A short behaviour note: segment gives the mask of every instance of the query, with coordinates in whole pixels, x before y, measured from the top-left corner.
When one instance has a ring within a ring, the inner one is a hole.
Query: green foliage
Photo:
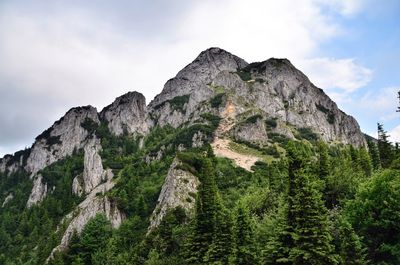
[[[375,264],[399,264],[400,260],[400,217],[398,213],[400,212],[400,177],[399,179],[400,172],[396,170],[384,170],[386,171],[376,173],[366,182],[361,186],[354,200],[348,202],[346,206],[346,213],[356,232],[363,237],[363,241],[368,249],[368,258]]]
[[[50,252],[58,243],[60,235],[64,228],[60,227],[59,233],[55,233],[57,226],[63,217],[73,209],[81,200],[81,199],[72,194],[72,181],[75,176],[83,172],[83,158],[82,154],[78,153],[52,164],[39,173],[43,176],[43,180],[52,192],[47,194],[46,198],[39,205],[35,205],[28,209],[26,207],[26,203],[32,187],[32,184],[26,172],[17,172],[8,176],[0,176],[0,189],[13,194],[14,198],[7,204],[5,208],[0,209],[0,220],[4,220],[0,223],[0,253],[7,253],[6,260],[14,261],[18,256],[22,263],[41,264],[46,260]]]
[[[303,139],[307,140],[311,142],[314,142],[318,140],[319,138],[319,136],[315,133],[310,128],[306,127],[302,128],[298,128],[297,130],[298,134],[297,136],[299,139]]]
[[[222,105],[225,95],[225,93],[220,93],[218,94],[212,98],[210,99],[210,103],[212,108],[218,108]]]
[[[394,170],[379,172],[373,170],[379,169],[371,147],[358,149],[347,146],[338,146],[317,142],[318,137],[306,130],[297,137],[309,141],[291,142],[284,136],[269,133],[269,139],[273,144],[262,146],[246,143],[254,151],[271,159],[256,162],[251,173],[237,166],[228,159],[215,157],[207,144],[221,119],[210,113],[204,113],[195,125],[177,128],[156,126],[143,139],[112,135],[104,121],[98,124],[88,118],[82,125],[89,133],[88,137],[95,135],[101,139],[103,165],[114,170],[116,186],[106,194],[113,204],[126,214],[126,219],[118,229],[111,229],[110,223],[102,216],[97,216],[87,224],[80,236],[74,235],[67,251],[55,254],[51,264],[261,264],[311,264],[366,264],[368,259],[373,264],[399,264],[398,200],[400,201],[398,177],[399,171]],[[83,152],[77,153],[44,169],[41,173],[50,190],[43,202],[29,209],[25,207],[33,183],[26,172],[18,172],[8,175],[0,173],[0,203],[11,193],[15,196],[0,209],[0,264],[43,264],[53,247],[59,244],[65,226],[60,225],[61,218],[73,209],[82,200],[71,193],[72,179],[83,172]],[[193,173],[201,182],[198,193],[191,193],[191,199],[196,201],[196,208],[194,213],[182,208],[170,209],[157,228],[148,232],[149,222],[166,175],[175,156],[182,161],[180,169]],[[192,148],[193,134],[202,132],[206,143],[202,148]],[[275,119],[266,120],[267,128],[272,129],[278,125]],[[183,152],[178,152],[178,147],[181,143],[187,149]],[[337,215],[334,220],[328,221],[328,213]],[[259,118],[256,114],[248,122],[254,122]],[[280,148],[287,144],[286,151]],[[144,142],[139,149],[139,141]]]
[[[178,111],[183,112],[184,105],[189,102],[190,96],[191,95],[182,95],[184,96],[179,96],[172,98],[174,99],[169,100],[170,106],[171,104],[172,109]]]
[[[328,148],[324,142],[319,142],[318,144],[319,164],[319,177],[322,179],[326,179],[328,176],[330,172],[330,159],[328,153]]]
[[[277,123],[276,118],[271,118],[269,119],[268,119],[265,121],[267,126],[267,128],[275,128],[277,127]]]
[[[236,72],[237,75],[244,81],[248,81],[252,79],[251,73],[249,69],[247,68],[243,68],[245,69],[241,69]]]
[[[387,132],[383,129],[383,125],[379,123],[378,124],[378,148],[382,167],[384,168],[388,168],[391,164],[394,158],[393,148],[390,142],[389,143]]]
[[[257,122],[258,120],[262,119],[262,115],[258,114],[251,116],[247,118],[244,122],[246,123],[253,124]]]
[[[378,148],[375,143],[370,140],[368,140],[367,143],[368,143],[368,147],[369,155],[370,155],[373,168],[373,169],[377,170],[381,168],[381,164],[379,151]]]
[[[331,124],[333,124],[335,120],[335,114],[330,110],[326,108],[322,105],[318,104],[316,104],[317,109],[326,114],[327,116],[327,121]]]
[[[252,221],[249,214],[249,210],[241,203],[240,203],[235,214],[235,223],[233,232],[234,238],[234,249],[232,257],[233,263],[237,265],[258,264],[257,256],[257,252],[255,246],[254,233],[254,229]]]
[[[189,102],[190,96],[191,95],[184,95],[180,96],[177,96],[158,105],[154,107],[155,110],[159,109],[167,103],[169,103],[172,109],[172,110],[177,111],[183,112],[185,104]]]
[[[289,142],[287,148],[287,152],[289,164],[289,183],[287,195],[287,209],[284,215],[284,224],[280,230],[279,235],[274,243],[275,247],[273,258],[273,262],[281,264],[337,264],[336,258],[333,251],[333,247],[329,230],[327,215],[327,211],[324,206],[316,179],[307,171],[307,164],[311,154],[309,147],[300,143],[293,142]]]
[[[267,135],[269,139],[269,141],[274,143],[278,143],[282,145],[286,145],[289,141],[290,140],[287,136],[277,133],[272,132],[268,132]]]
[[[209,159],[201,160],[200,176],[201,182],[198,192],[198,196],[196,202],[196,216],[194,221],[193,232],[190,244],[190,255],[188,261],[202,263],[209,248],[209,245],[213,240],[215,228],[215,222],[217,207],[217,189],[214,178],[215,176],[215,172]]]
[[[366,258],[365,250],[362,245],[361,241],[359,237],[355,232],[350,223],[346,220],[341,220],[338,227],[339,227],[340,249],[339,253],[340,257],[340,264],[357,265],[363,265],[367,263]]]

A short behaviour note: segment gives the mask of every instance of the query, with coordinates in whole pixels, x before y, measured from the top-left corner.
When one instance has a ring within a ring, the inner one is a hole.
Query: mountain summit
[[[349,144],[355,147],[365,147],[366,141],[356,120],[339,109],[335,103],[288,60],[272,58],[261,62],[248,63],[242,59],[220,48],[210,48],[200,53],[198,57],[166,82],[162,91],[146,106],[144,96],[138,92],[130,92],[117,98],[114,102],[99,112],[91,106],[73,108],[35,139],[32,147],[0,158],[0,173],[4,176],[0,198],[6,208],[18,199],[21,211],[33,211],[51,204],[58,209],[53,215],[51,232],[59,236],[42,255],[47,255],[49,261],[67,249],[74,236],[83,232],[87,223],[99,213],[103,213],[115,229],[134,212],[141,218],[147,218],[150,232],[158,227],[170,210],[180,207],[192,216],[200,183],[195,165],[189,167],[180,153],[186,150],[200,149],[208,146],[215,155],[233,161],[233,165],[245,170],[243,174],[253,174],[256,163],[269,163],[285,156],[285,146],[288,141],[311,142],[323,141],[329,144]],[[145,187],[150,182],[156,186]],[[17,194],[25,194],[22,200]]]

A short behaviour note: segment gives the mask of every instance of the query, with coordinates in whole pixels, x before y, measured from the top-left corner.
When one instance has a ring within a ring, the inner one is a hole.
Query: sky
[[[250,62],[262,61],[271,57],[287,58],[335,101],[342,110],[356,118],[364,132],[375,136],[377,122],[383,123],[393,142],[400,141],[400,113],[395,112],[398,105],[397,93],[400,89],[400,0],[238,0],[199,1],[189,0],[154,0],[150,1],[124,0],[115,1],[99,0],[86,1],[68,0],[0,0],[0,156],[31,146],[35,137],[61,117],[73,106],[94,105],[99,111],[119,96],[129,91],[138,91],[144,94],[148,103],[162,90],[164,83],[197,57],[200,52],[210,47],[220,47]]]

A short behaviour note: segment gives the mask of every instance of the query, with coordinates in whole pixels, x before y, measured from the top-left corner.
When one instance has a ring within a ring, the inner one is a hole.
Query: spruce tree
[[[234,234],[234,243],[233,264],[240,265],[254,264],[258,264],[256,256],[256,252],[254,238],[254,233],[252,223],[250,218],[249,211],[244,205],[244,204],[240,202],[237,208],[235,219]]]
[[[359,153],[360,161],[359,159],[361,170],[366,174],[364,175],[369,176],[372,174],[372,170],[373,168],[371,158],[366,149],[364,148],[366,147],[362,147],[359,149]]]
[[[282,209],[282,222],[279,223],[278,233],[272,243],[269,250],[270,253],[267,253],[267,264],[276,264],[289,265],[293,263],[290,257],[290,251],[295,247],[294,238],[294,228],[296,225],[296,217],[293,209],[295,205],[295,196],[297,191],[296,182],[297,171],[301,170],[305,165],[306,159],[309,155],[302,144],[291,141],[287,144],[286,148],[288,163],[288,187],[286,196],[287,206]]]
[[[323,142],[319,142],[318,144],[319,164],[319,177],[324,180],[326,179],[330,172],[330,163],[329,158],[328,149],[327,145]]]
[[[316,185],[315,180],[304,171],[297,171],[298,175],[296,177],[296,185],[297,189],[291,211],[295,217],[295,221],[293,229],[294,233],[294,246],[290,251],[290,255],[289,257],[293,264],[337,264],[336,258],[333,252],[333,247],[331,243],[332,239],[329,230],[327,214],[327,210],[325,207],[321,198],[321,194]]]
[[[371,158],[372,165],[374,170],[379,170],[381,167],[381,163],[379,151],[375,143],[370,140],[367,141],[369,154]]]
[[[329,232],[328,225],[327,211],[322,200],[322,195],[317,187],[315,178],[309,175],[309,165],[307,165],[310,155],[309,147],[303,144],[294,142],[290,142],[287,146],[287,152],[289,168],[289,186],[287,195],[288,207],[286,215],[286,224],[280,238],[284,240],[280,245],[282,252],[277,255],[282,256],[274,262],[284,264],[337,264],[336,258],[333,252],[333,247],[331,243],[331,236]]]
[[[205,158],[203,161],[200,176],[201,184],[200,182],[196,203],[196,210],[194,224],[189,246],[189,253],[188,262],[198,264],[202,263],[205,256],[208,250],[209,245],[212,243],[214,234],[214,228],[216,212],[217,187],[216,186],[214,176],[215,174],[210,159]]]
[[[392,146],[388,139],[389,136],[382,126],[384,125],[379,123],[377,124],[378,130],[378,147],[381,161],[382,167],[387,168],[390,166],[393,159],[393,153]]]
[[[341,220],[339,228],[340,246],[340,264],[351,265],[363,265],[367,263],[365,258],[366,254],[362,246],[360,239],[357,235],[349,222],[345,220]]]
[[[233,227],[231,215],[229,211],[218,202],[215,218],[213,239],[211,244],[203,260],[204,260],[205,264],[225,265],[229,265],[229,259],[232,253],[232,245],[233,241],[232,232],[232,227]]]

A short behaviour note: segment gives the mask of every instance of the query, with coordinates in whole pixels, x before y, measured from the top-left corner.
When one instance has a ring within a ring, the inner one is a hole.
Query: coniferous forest
[[[281,152],[268,162],[259,161],[248,171],[236,166],[229,159],[216,157],[208,144],[201,147],[178,150],[179,146],[191,140],[194,132],[200,130],[210,135],[218,124],[218,117],[211,117],[210,124],[194,128],[186,126],[176,130],[170,127],[156,128],[143,139],[144,144],[139,149],[139,140],[128,136],[116,136],[111,134],[105,125],[85,124],[86,128],[101,137],[103,164],[114,170],[116,186],[106,194],[126,216],[120,227],[114,230],[109,220],[102,214],[98,214],[87,223],[80,234],[74,234],[67,249],[54,253],[53,259],[47,260],[51,251],[59,242],[66,225],[61,219],[84,199],[71,192],[72,177],[83,170],[83,156],[80,151],[41,170],[44,179],[54,187],[53,191],[39,204],[29,208],[24,207],[32,185],[23,169],[8,175],[0,175],[0,189],[3,194],[12,192],[14,198],[0,209],[0,264],[8,264],[55,264],[287,264],[400,264],[400,151],[388,142],[383,126],[379,125],[379,141],[369,140],[367,147],[356,148],[350,145],[336,144],[329,145],[317,139],[288,140],[280,144]],[[189,212],[181,207],[170,209],[156,228],[149,230],[150,219],[169,167],[176,155],[180,162],[180,168],[196,176],[200,182],[198,192],[184,200],[195,200],[195,208]],[[145,162],[144,155],[162,146],[167,146],[161,159]]]

